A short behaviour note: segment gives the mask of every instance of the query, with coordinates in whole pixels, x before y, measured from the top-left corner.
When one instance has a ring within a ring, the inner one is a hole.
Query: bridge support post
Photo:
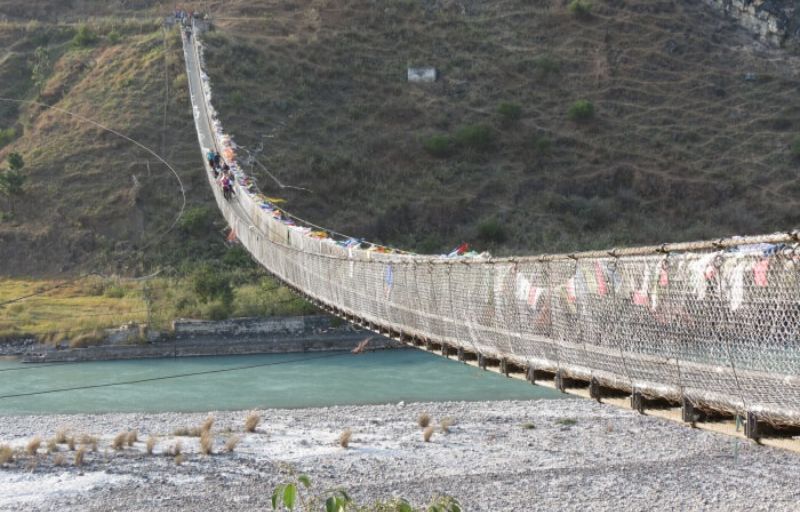
[[[478,354],[478,364],[479,368],[485,370],[487,365],[486,358],[482,355],[484,354]]]
[[[757,441],[762,437],[763,433],[757,417],[756,413],[748,411],[745,416],[744,429],[744,433],[746,438],[751,439]]]
[[[463,347],[458,347],[457,352],[457,357],[458,361],[463,362],[466,360],[464,351]]]
[[[641,414],[644,414],[645,404],[645,400],[641,392],[634,390],[630,398],[631,402],[631,409],[635,410]]]
[[[693,426],[698,421],[703,419],[704,415],[700,410],[696,409],[693,403],[686,397],[682,397],[681,402],[681,411],[682,421],[689,423]]]
[[[526,380],[532,384],[532,385],[536,385],[536,370],[531,366],[530,365],[527,369],[526,376]]]
[[[500,373],[501,373],[507,377],[509,376],[508,361],[504,358],[500,360]]]
[[[554,385],[560,392],[564,393],[566,392],[565,379],[564,375],[563,375],[561,370],[558,370],[554,376]]]
[[[589,390],[590,398],[594,399],[598,402],[601,402],[602,397],[602,393],[600,385],[598,380],[594,377],[592,377],[589,386]]]

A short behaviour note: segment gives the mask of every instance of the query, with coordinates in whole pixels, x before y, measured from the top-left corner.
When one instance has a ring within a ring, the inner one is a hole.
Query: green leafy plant
[[[497,111],[501,118],[505,123],[510,123],[516,121],[520,119],[522,114],[522,108],[519,104],[508,102],[503,102],[498,105]]]
[[[442,134],[437,134],[424,139],[422,143],[425,150],[427,152],[432,156],[439,158],[444,158],[451,155],[453,151],[453,142],[450,136]]]
[[[582,99],[575,101],[568,111],[567,115],[570,120],[578,122],[584,122],[593,119],[595,115],[595,109],[593,103],[585,99]]]
[[[491,128],[485,125],[468,125],[458,129],[455,135],[456,142],[461,146],[480,151],[488,150],[492,147],[494,140],[494,134]]]
[[[576,17],[585,19],[591,16],[592,5],[590,1],[586,0],[571,0],[568,6],[568,11]]]
[[[0,148],[4,147],[12,141],[16,136],[16,130],[13,128],[8,128],[0,130]]]
[[[86,25],[81,25],[73,37],[72,42],[73,47],[80,48],[87,47],[93,45],[98,39],[97,35],[91,28]]]

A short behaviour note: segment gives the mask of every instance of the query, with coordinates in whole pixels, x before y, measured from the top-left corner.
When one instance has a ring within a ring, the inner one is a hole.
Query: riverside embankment
[[[171,336],[159,335],[138,339],[139,329],[117,329],[104,342],[98,345],[78,348],[70,347],[68,343],[55,346],[27,343],[11,345],[10,354],[21,356],[25,362],[64,362],[175,357],[266,354],[352,350],[369,337],[368,347],[372,349],[392,348],[400,345],[384,337],[371,334],[348,325],[334,324],[329,316],[306,316],[302,317],[253,318],[234,319],[216,322],[191,320],[175,320]],[[134,335],[127,336],[128,331]]]
[[[200,455],[198,437],[176,436],[175,431],[201,424],[208,415],[178,413],[21,416],[0,418],[0,441],[22,450],[33,434],[48,439],[64,428],[75,437],[85,433],[99,436],[98,452],[87,452],[82,468],[72,466],[74,454],[61,444],[59,454],[45,455],[43,446],[34,463],[28,454],[0,469],[0,509],[35,511],[137,510],[271,510],[270,499],[273,487],[289,478],[287,467],[310,475],[314,492],[342,486],[362,505],[402,495],[418,507],[444,493],[456,497],[468,511],[641,511],[662,510],[791,511],[800,501],[800,457],[793,454],[584,400],[538,400],[534,401],[458,402],[348,406],[290,410],[259,410],[262,422],[253,434],[242,431],[247,411],[213,413],[214,455]],[[139,440],[117,452],[109,447],[114,436],[137,428]],[[417,418],[423,412],[429,413],[436,430],[430,442],[424,442]],[[347,450],[337,445],[339,433],[352,428],[352,440]],[[233,453],[220,453],[226,441],[236,434],[241,440]],[[186,460],[179,466],[169,453],[179,441]],[[145,442],[152,435],[158,437],[152,455],[146,455]],[[439,430],[439,421],[451,417],[453,425],[446,434]],[[66,465],[56,467],[52,461],[61,453]]]

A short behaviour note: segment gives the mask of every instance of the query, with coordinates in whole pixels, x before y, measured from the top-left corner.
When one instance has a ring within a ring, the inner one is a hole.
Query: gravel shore
[[[361,504],[401,495],[419,507],[442,493],[456,497],[466,510],[495,511],[560,510],[590,511],[613,510],[798,510],[800,499],[800,456],[585,400],[556,400],[403,404],[258,411],[263,419],[255,433],[242,432],[246,412],[214,412],[215,456],[200,455],[198,437],[174,436],[176,429],[199,426],[209,414],[174,413],[29,416],[0,417],[0,442],[22,451],[34,434],[46,441],[63,428],[78,440],[84,433],[99,436],[98,452],[88,452],[82,468],[72,466],[74,454],[61,444],[65,465],[53,465],[57,456],[45,454],[45,441],[35,457],[21,454],[0,469],[0,510],[70,511],[75,510],[271,510],[269,499],[275,485],[288,479],[288,466],[311,476],[314,492],[341,485]],[[137,428],[139,440],[120,452],[109,447],[116,433]],[[436,431],[426,444],[416,420],[422,412],[429,413]],[[354,434],[349,450],[337,445],[339,434],[348,427]],[[242,437],[234,453],[220,453],[226,440],[234,434]],[[186,460],[179,466],[168,453],[180,440]],[[145,454],[145,441],[149,435],[159,436],[153,455]],[[440,432],[440,419],[453,418],[449,433]]]

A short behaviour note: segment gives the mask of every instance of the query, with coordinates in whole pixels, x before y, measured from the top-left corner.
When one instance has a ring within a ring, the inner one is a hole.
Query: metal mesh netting
[[[253,188],[235,165],[235,158],[226,158],[236,172],[236,196],[228,201],[208,171],[218,206],[243,246],[268,270],[312,299],[383,329],[457,347],[479,354],[581,379],[594,379],[609,387],[673,399],[685,398],[697,404],[731,412],[753,411],[766,419],[800,422],[800,352],[797,345],[800,314],[800,261],[795,235],[777,235],[617,251],[519,258],[451,258],[371,251],[318,233],[291,220]],[[203,150],[232,148],[213,110],[208,79],[201,67],[201,47],[184,35],[184,47],[198,134]]]

